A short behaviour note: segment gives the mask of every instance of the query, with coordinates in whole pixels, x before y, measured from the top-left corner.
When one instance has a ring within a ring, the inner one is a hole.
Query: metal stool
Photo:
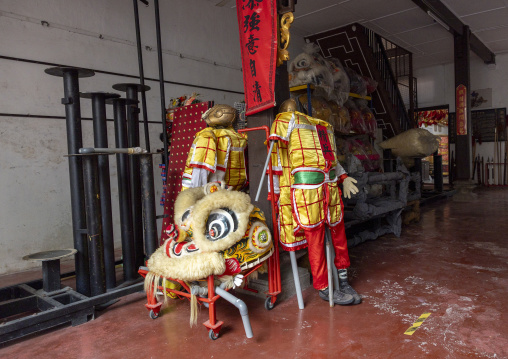
[[[42,261],[43,287],[44,292],[52,292],[60,289],[60,259],[74,254],[78,251],[75,249],[64,249],[62,250],[55,250],[45,251],[27,255],[23,257],[23,260]]]

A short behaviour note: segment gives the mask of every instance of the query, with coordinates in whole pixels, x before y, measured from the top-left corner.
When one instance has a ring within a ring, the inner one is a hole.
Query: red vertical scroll
[[[275,106],[275,74],[277,54],[277,13],[275,0],[236,0],[240,39],[246,108],[246,115],[252,115],[256,113]]]
[[[467,88],[462,84],[456,87],[456,127],[457,135],[467,135]]]

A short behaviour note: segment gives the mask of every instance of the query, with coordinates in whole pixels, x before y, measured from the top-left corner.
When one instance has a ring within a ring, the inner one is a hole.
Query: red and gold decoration
[[[418,121],[419,127],[425,126],[426,127],[433,125],[448,126],[448,109],[437,109],[439,110],[421,111],[418,112]]]
[[[277,13],[276,0],[237,0],[236,2],[239,27],[242,62],[246,108],[246,115],[251,115],[275,106],[275,72],[278,48]]]
[[[439,145],[438,154],[442,156],[442,166],[443,176],[448,176],[449,174],[449,141],[448,136],[440,136],[440,141]]]
[[[457,135],[467,135],[467,99],[468,95],[466,86],[461,84],[461,85],[457,86],[456,91],[456,121]]]
[[[294,20],[294,15],[290,12],[281,15],[280,25],[279,46],[278,50],[277,67],[283,64],[283,62],[289,60],[289,53],[287,49],[289,45],[290,40],[290,36],[289,29],[291,25]]]

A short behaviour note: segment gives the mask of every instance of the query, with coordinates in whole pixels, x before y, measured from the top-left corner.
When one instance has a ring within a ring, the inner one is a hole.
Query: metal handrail
[[[403,131],[414,127],[414,119],[410,118],[400,92],[397,78],[393,72],[385,47],[380,36],[369,29],[365,28],[365,31],[368,39],[368,43],[372,50],[376,61],[377,67],[383,79],[385,89],[387,90],[392,101],[392,105],[398,119],[400,130]]]

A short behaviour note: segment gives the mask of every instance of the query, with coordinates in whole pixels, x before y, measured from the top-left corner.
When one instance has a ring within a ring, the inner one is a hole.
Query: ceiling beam
[[[458,34],[462,36],[465,24],[439,0],[411,0],[425,12],[430,12],[449,27],[449,32],[453,35]],[[471,33],[470,36],[470,44],[471,50],[483,60],[487,64],[495,64],[495,54],[475,35]]]

